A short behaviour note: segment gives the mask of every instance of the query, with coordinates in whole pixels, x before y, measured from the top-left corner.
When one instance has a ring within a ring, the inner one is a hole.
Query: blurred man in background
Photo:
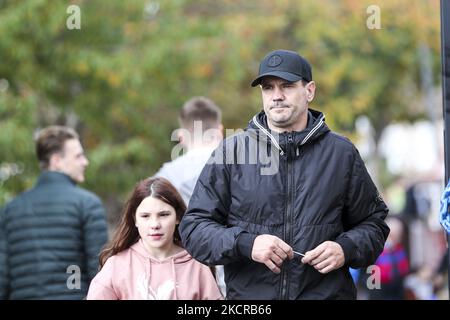
[[[107,240],[107,229],[104,208],[100,199],[92,193],[77,186],[85,180],[84,172],[89,163],[85,155],[77,133],[70,128],[61,126],[50,126],[39,132],[36,143],[36,151],[42,172],[33,188],[21,194],[4,207],[0,212],[0,299],[84,299],[90,282],[98,270],[98,255]]]
[[[187,152],[170,162],[165,163],[162,167],[155,175],[168,179],[175,186],[182,196],[184,201],[188,204],[199,175],[214,149],[219,145],[223,138],[223,126],[221,123],[221,111],[217,105],[211,100],[205,97],[194,97],[185,102],[181,110],[179,117],[180,127],[177,131],[179,145]]]
[[[167,179],[175,186],[182,196],[187,205],[188,205],[198,178],[202,170],[215,148],[219,145],[223,138],[223,126],[221,122],[221,110],[213,101],[205,97],[198,96],[192,98],[185,102],[180,112],[179,118],[180,128],[177,132],[178,134],[179,145],[187,152],[170,162],[165,163],[155,176],[163,177]],[[223,296],[226,296],[223,270],[223,266],[215,266],[216,279]]]

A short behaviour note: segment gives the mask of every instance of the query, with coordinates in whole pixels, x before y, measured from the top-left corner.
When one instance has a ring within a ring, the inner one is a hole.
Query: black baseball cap
[[[261,83],[262,78],[266,76],[273,76],[281,78],[291,82],[296,82],[302,79],[308,82],[312,81],[312,73],[311,66],[307,60],[294,51],[284,50],[275,50],[266,55],[260,64],[258,77],[252,81],[251,86],[254,87]]]

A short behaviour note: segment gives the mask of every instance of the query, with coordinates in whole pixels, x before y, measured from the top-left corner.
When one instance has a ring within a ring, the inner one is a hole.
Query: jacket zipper
[[[292,135],[292,133],[288,133],[287,160],[287,195],[286,216],[285,214],[284,233],[283,238],[286,243],[291,243],[292,224],[292,220],[293,212],[292,214],[293,206],[292,196],[293,194],[293,158],[292,153],[294,141]],[[281,300],[288,300],[288,274],[283,267],[282,270],[282,283]]]
[[[288,144],[286,152],[287,160],[287,190],[288,192],[286,210],[284,219],[287,223],[284,224],[283,233],[283,240],[288,244],[292,241],[293,207],[293,195],[294,191],[293,180],[293,164],[294,158],[292,150],[293,140],[292,133],[288,133]],[[265,134],[270,138],[274,146],[278,149],[281,156],[285,154],[284,150],[279,145],[275,137],[271,135],[269,131],[262,126],[257,119],[257,114],[253,118],[254,124]],[[281,299],[287,299],[288,293],[288,274],[283,267],[281,270]],[[325,118],[322,114],[318,122],[300,143],[300,146],[305,144],[324,123]],[[295,154],[297,158],[300,154],[299,146],[296,146]]]

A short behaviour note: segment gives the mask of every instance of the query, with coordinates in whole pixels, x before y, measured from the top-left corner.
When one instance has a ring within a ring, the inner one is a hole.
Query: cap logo
[[[275,67],[281,64],[282,62],[282,58],[278,55],[276,54],[272,56],[268,59],[267,65],[270,67]]]

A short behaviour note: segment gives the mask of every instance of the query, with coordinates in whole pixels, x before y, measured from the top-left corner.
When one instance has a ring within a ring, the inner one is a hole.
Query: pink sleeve
[[[201,274],[200,295],[200,299],[203,300],[222,300],[224,299],[219,289],[215,279],[209,267],[202,265]]]
[[[100,271],[94,278],[91,282],[86,299],[87,300],[118,300],[119,298],[116,293],[114,289],[112,284],[113,272],[113,258],[115,257],[110,257],[106,262],[102,269]]]

